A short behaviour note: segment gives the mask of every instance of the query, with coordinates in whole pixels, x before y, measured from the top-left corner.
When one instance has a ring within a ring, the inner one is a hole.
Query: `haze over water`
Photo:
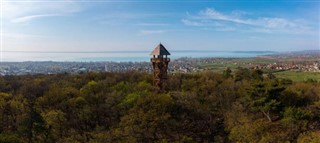
[[[149,61],[151,56],[149,51],[119,51],[117,52],[3,52],[3,61],[8,62],[36,61],[65,61],[86,62],[108,61],[121,62],[138,62]],[[168,56],[172,59],[175,59],[183,57],[201,58],[208,57],[240,58],[249,57],[253,57],[261,55],[271,54],[275,52],[248,51],[246,52],[215,51],[170,51],[172,56]]]

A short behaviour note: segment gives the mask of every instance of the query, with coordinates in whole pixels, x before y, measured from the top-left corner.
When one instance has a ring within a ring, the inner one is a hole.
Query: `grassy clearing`
[[[200,66],[201,68],[211,70],[217,72],[221,72],[227,68],[228,67],[232,69],[233,70],[237,68],[238,66],[239,68],[239,65],[231,64],[226,64],[214,63],[212,64],[203,64]]]
[[[279,72],[273,73],[277,78],[283,78],[290,79],[294,81],[305,81],[309,79],[311,79],[315,80],[320,81],[320,73],[314,72],[308,72],[292,71],[283,71]]]
[[[222,71],[226,69],[228,67],[232,69],[232,70],[237,68],[238,67],[250,68],[250,64],[271,64],[277,61],[271,59],[255,58],[238,58],[240,59],[235,59],[222,61],[218,61],[214,63],[198,63],[198,65],[200,68],[207,69],[215,71]]]
[[[228,66],[233,72],[236,71],[236,68],[239,67],[249,68],[249,64],[253,64],[257,63],[262,64],[271,64],[277,61],[272,59],[256,58],[245,58],[243,59],[238,59],[226,61],[220,61],[213,63],[198,63],[198,66],[203,69],[210,70],[217,72],[223,72]],[[290,71],[282,71],[273,73],[277,78],[281,78],[290,79],[294,81],[305,81],[309,79],[320,81],[320,73],[314,72],[305,72],[289,70]]]

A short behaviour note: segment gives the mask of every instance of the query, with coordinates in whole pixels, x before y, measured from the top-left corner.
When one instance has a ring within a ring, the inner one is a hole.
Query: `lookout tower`
[[[151,60],[153,67],[153,82],[154,86],[158,87],[159,90],[162,90],[163,82],[167,79],[167,75],[168,63],[170,62],[170,58],[166,57],[170,54],[162,44],[160,43],[151,53],[150,55],[153,55],[153,59],[152,57]]]

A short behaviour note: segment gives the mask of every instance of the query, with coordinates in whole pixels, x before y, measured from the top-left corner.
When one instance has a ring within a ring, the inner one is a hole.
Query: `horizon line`
[[[152,51],[140,50],[124,50],[106,51],[21,51],[16,51],[6,50],[1,52],[8,53],[120,53],[125,52],[123,53],[132,52],[136,53],[145,52],[150,52]],[[172,50],[169,52],[293,52],[291,51],[280,51],[262,50]],[[303,51],[316,51],[314,50],[300,50]]]
[[[127,53],[131,52],[130,53],[134,52],[135,53],[146,52],[150,52],[152,51],[140,50],[118,50],[110,51],[112,50],[102,51],[65,51],[29,51],[19,50],[15,51],[11,50],[2,50],[2,52],[7,53]],[[266,50],[170,50],[170,52],[271,52],[275,53],[288,52],[296,52],[313,51],[320,51],[320,49],[307,49],[305,50],[296,50],[288,51],[290,50],[284,51]]]

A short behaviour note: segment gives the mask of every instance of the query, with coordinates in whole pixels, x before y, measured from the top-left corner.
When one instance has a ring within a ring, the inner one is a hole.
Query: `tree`
[[[229,78],[232,77],[232,73],[231,75],[232,72],[230,68],[228,67],[227,69],[223,71],[223,75],[225,78]]]
[[[258,69],[259,70],[253,70],[252,73],[252,78],[256,80],[261,80],[259,81],[263,80],[263,71]]]
[[[281,103],[279,99],[281,95],[281,94],[283,90],[284,92],[285,88],[280,86],[279,85],[276,81],[270,81],[266,82],[260,82],[253,84],[253,86],[249,91],[248,95],[246,96],[245,101],[247,105],[252,111],[256,112],[256,111],[260,112],[267,118],[269,122],[272,122],[273,120],[271,116],[271,112],[278,113],[278,116],[281,111],[281,107],[280,105]]]
[[[235,81],[249,80],[253,78],[251,77],[252,75],[250,70],[246,68],[244,68],[238,67],[236,71],[234,77],[235,75]]]
[[[171,119],[170,121],[171,114],[168,111],[172,105],[172,99],[169,95],[163,94],[156,95],[148,95],[138,99],[137,104],[129,111],[127,115],[125,115],[121,118],[121,122],[119,124],[119,129],[121,133],[116,135],[117,139],[126,142],[126,141],[149,142],[159,141],[161,139],[165,138],[170,139],[170,131],[167,130],[170,128]]]
[[[227,78],[221,73],[216,73],[212,71],[186,74],[181,73],[170,75],[166,89],[167,93],[157,93],[152,84],[151,74],[138,72],[116,73],[85,73],[81,75],[32,75],[0,77],[0,142],[69,142],[73,143],[88,142],[94,143],[101,142],[262,142],[319,142],[320,118],[320,82],[298,82],[285,79],[263,77],[262,71],[255,71],[244,68],[240,68],[234,72],[235,78]]]
[[[309,132],[301,133],[298,138],[297,141],[297,143],[319,143],[320,141],[320,132],[318,131],[314,131],[316,132]]]
[[[289,108],[286,108],[283,114],[283,118],[282,120],[283,124],[287,127],[288,131],[290,134],[291,140],[294,141],[300,133],[307,130],[307,126],[309,122],[313,115],[312,115],[311,111],[300,109],[302,108],[287,107]]]
[[[45,127],[47,128],[48,132],[48,133],[45,138],[45,142],[57,142],[58,140],[63,138],[66,134],[66,130],[65,128],[67,124],[66,121],[67,121],[65,116],[67,115],[60,110],[50,110],[46,112],[44,112],[40,115],[42,116],[45,123]]]
[[[0,92],[0,133],[4,131],[7,131],[8,130],[10,126],[9,115],[10,109],[8,107],[8,100],[9,100],[11,96],[9,94]]]
[[[23,143],[23,141],[17,136],[19,135],[14,134],[4,133],[0,133],[0,142],[3,143]]]
[[[171,115],[175,122],[171,128],[178,141],[184,140],[182,139],[187,138],[195,142],[223,142],[225,139],[225,133],[223,129],[224,127],[223,120],[221,112],[218,112],[219,108],[218,109],[219,103],[217,95],[207,95],[203,96],[196,93],[171,93],[175,103],[171,109]]]
[[[18,127],[18,131],[23,134],[23,135],[26,139],[28,143],[31,143],[35,141],[33,140],[43,140],[43,136],[45,132],[44,122],[40,114],[34,108],[30,107],[29,106],[25,117],[22,121],[20,125]]]

